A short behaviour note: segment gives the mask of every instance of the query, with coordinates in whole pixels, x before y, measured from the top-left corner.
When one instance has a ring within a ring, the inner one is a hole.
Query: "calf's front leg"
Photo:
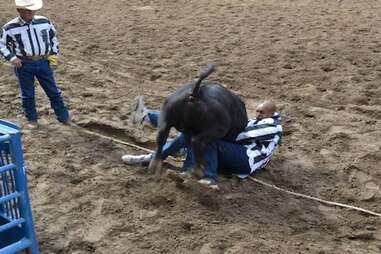
[[[159,128],[156,139],[157,146],[152,159],[150,162],[149,166],[149,170],[154,173],[155,173],[156,177],[160,177],[162,174],[162,160],[161,156],[163,147],[167,140],[169,133],[170,128],[166,125],[163,127],[159,127]]]

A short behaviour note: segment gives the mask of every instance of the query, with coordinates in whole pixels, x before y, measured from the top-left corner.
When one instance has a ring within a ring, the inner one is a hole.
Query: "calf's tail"
[[[193,98],[198,97],[199,92],[201,83],[202,81],[203,80],[216,70],[216,66],[213,64],[209,64],[207,70],[200,75],[194,86],[192,93],[190,97]]]

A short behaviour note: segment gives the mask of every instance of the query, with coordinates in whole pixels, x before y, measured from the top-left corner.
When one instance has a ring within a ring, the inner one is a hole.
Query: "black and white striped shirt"
[[[36,56],[58,54],[59,50],[59,44],[55,28],[48,18],[41,16],[34,16],[33,20],[29,22],[24,21],[21,17],[17,17],[3,26],[0,36],[0,54],[5,57],[5,59],[9,61],[13,60],[17,57],[28,56]]]
[[[251,173],[260,168],[263,168],[268,162],[276,147],[280,144],[282,135],[281,117],[279,113],[275,113],[271,118],[267,118],[260,120],[253,119],[249,121],[246,127],[242,132],[237,135],[236,141],[239,143],[245,144],[247,155],[249,159],[250,169],[251,167]],[[239,176],[246,177],[245,175]]]

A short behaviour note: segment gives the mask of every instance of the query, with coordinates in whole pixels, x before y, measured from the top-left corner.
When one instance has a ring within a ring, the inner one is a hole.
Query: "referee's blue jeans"
[[[244,145],[228,142],[222,140],[218,140],[208,145],[204,158],[205,162],[204,177],[218,181],[218,173],[222,172],[226,174],[245,175],[249,175],[251,172],[251,168],[249,162],[249,158],[247,155],[247,149]],[[195,165],[194,155],[186,141],[184,133],[180,133],[174,140],[168,142],[164,145],[161,157],[165,160],[169,155],[174,154],[181,148],[186,148],[187,152],[187,156],[182,169],[187,170],[191,168]],[[158,123],[159,112],[151,111],[148,114],[148,118],[153,126],[157,127]]]
[[[18,79],[21,91],[22,105],[25,115],[28,121],[37,121],[38,115],[36,110],[35,95],[35,89],[34,84],[36,77],[41,86],[48,97],[51,105],[59,122],[65,123],[69,121],[69,113],[67,108],[64,103],[61,93],[60,89],[56,85],[53,72],[49,64],[48,60],[41,60],[37,61],[27,60],[22,60],[22,67],[18,68],[15,68],[15,73]]]

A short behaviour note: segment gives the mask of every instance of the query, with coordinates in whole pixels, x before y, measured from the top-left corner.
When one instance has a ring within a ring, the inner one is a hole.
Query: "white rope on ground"
[[[139,150],[141,150],[150,153],[154,153],[154,151],[150,149],[145,148],[141,146],[124,141],[111,137],[105,135],[92,131],[86,129],[73,123],[71,123],[71,125],[86,133],[96,136],[101,137],[101,138],[113,141],[117,143],[123,144]],[[182,161],[178,159],[171,156],[169,156],[170,159],[174,161]]]
[[[289,194],[292,195],[312,200],[329,205],[333,206],[337,206],[354,210],[360,211],[364,213],[376,216],[381,217],[381,214],[372,211],[357,207],[349,205],[336,202],[329,201],[321,199],[311,196],[287,190],[265,182],[256,178],[252,177],[248,178],[254,182],[255,182],[263,185]],[[136,149],[151,153],[155,152],[153,150],[145,148],[141,146],[127,142],[111,137],[101,134],[96,132],[90,131],[73,123],[71,125],[75,127],[86,133],[93,135],[109,140],[122,144],[132,147]],[[169,156],[170,159],[174,161],[181,161],[171,156]]]
[[[381,214],[361,208],[349,205],[336,202],[329,201],[310,196],[303,194],[298,193],[284,189],[257,179],[253,177],[249,177],[249,179],[255,182],[275,189],[295,196],[301,197],[312,200],[329,205],[342,207],[354,210],[360,211],[364,213],[376,216],[381,217]]]

